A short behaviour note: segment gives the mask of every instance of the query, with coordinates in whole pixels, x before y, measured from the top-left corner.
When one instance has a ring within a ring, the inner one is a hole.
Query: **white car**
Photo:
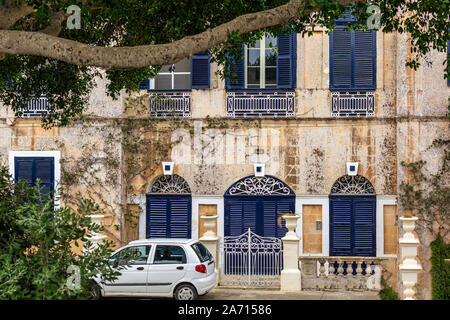
[[[127,245],[115,251],[109,260],[111,265],[121,257],[131,254],[139,257],[132,261],[124,270],[120,270],[121,274],[115,281],[101,284],[99,275],[93,279],[98,285],[96,292],[96,296],[111,297],[137,296],[142,297],[173,297],[178,300],[192,300],[210,291],[217,284],[217,276],[215,270],[215,263],[211,254],[204,245],[197,240],[187,239],[151,239],[132,241]]]

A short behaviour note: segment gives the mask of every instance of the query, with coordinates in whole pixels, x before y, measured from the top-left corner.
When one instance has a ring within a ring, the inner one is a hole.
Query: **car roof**
[[[175,243],[188,244],[197,242],[198,240],[193,239],[177,238],[152,238],[148,239],[143,239],[131,241],[128,245],[140,244],[157,243]]]

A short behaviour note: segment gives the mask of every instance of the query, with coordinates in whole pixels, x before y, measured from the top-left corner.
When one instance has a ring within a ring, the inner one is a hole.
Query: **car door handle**
[[[136,269],[141,271],[144,270],[144,267],[137,267]]]
[[[179,266],[175,269],[179,270],[183,270],[185,268],[183,266]]]

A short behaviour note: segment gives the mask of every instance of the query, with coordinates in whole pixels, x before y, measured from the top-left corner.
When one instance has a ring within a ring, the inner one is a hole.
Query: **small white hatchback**
[[[110,259],[111,266],[122,257],[132,254],[133,259],[125,269],[120,270],[121,274],[114,282],[100,283],[100,276],[95,277],[94,281],[98,284],[96,295],[106,297],[173,297],[178,300],[192,300],[210,291],[217,283],[217,277],[215,269],[215,262],[211,254],[203,244],[197,240],[187,239],[161,239],[154,238],[142,240],[132,241],[127,245],[115,251]]]

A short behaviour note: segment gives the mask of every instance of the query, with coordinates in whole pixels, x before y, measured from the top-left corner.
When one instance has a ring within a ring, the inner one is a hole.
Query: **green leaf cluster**
[[[43,193],[37,181],[36,186],[29,186],[26,181],[13,182],[6,169],[3,165],[0,169],[0,266],[0,299],[81,299],[88,298],[93,287],[92,277],[99,275],[102,281],[112,281],[120,274],[121,266],[113,270],[107,262],[113,250],[113,244],[109,241],[96,245],[91,241],[92,234],[100,232],[104,229],[93,222],[89,216],[102,213],[98,206],[90,200],[83,199],[79,202],[76,210],[66,207],[55,208],[53,197]],[[80,286],[73,289],[67,284],[72,274],[68,272],[68,266],[77,266],[80,271]],[[82,250],[73,250],[82,244]]]

